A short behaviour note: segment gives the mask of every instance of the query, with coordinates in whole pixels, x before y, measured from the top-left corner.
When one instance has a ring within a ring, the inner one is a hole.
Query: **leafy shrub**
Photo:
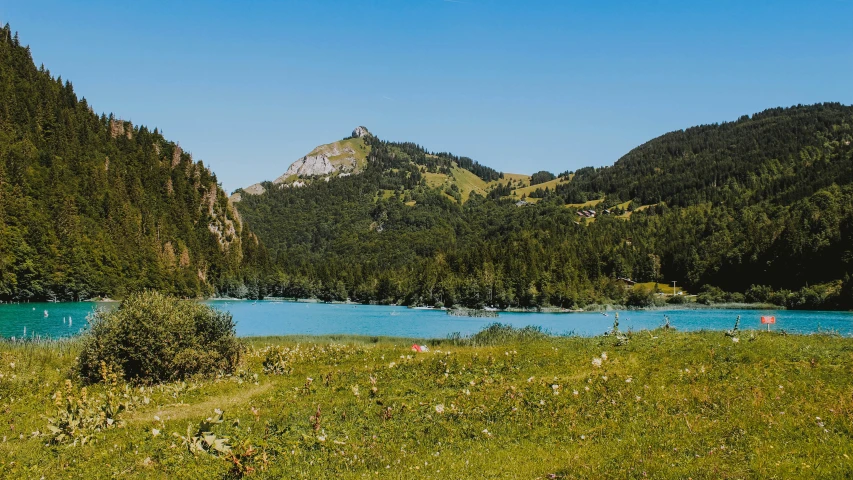
[[[57,391],[52,397],[57,408],[55,416],[45,418],[49,421],[43,436],[48,437],[51,443],[58,444],[84,445],[95,438],[95,433],[122,425],[118,418],[121,413],[147,401],[138,398],[127,383],[121,389],[115,376],[103,375],[108,387],[105,392],[91,395],[88,392],[86,387],[76,390],[69,379],[65,383],[65,392]],[[102,366],[102,373],[109,370]]]
[[[215,426],[223,423],[224,419],[223,411],[217,409],[215,412],[216,416],[208,418],[202,422],[194,432],[191,422],[187,427],[186,436],[173,432],[173,436],[180,440],[181,444],[193,455],[206,453],[215,456],[231,454],[231,449],[228,438],[219,436],[212,431]]]
[[[704,285],[697,298],[697,303],[708,305],[716,303],[722,303],[728,300],[725,292],[718,287],[708,285]]]
[[[642,287],[633,289],[629,293],[626,300],[626,305],[634,307],[640,307],[642,308],[652,306],[654,305],[654,292],[648,288]]]
[[[687,298],[685,296],[681,295],[675,295],[671,297],[667,300],[668,305],[669,304],[685,304],[689,302]]]
[[[181,300],[151,291],[130,295],[118,308],[112,311],[99,310],[90,318],[91,330],[84,340],[78,366],[81,376],[89,382],[101,381],[101,361],[111,367],[127,380],[147,383],[175,380],[198,374],[209,374],[220,371],[232,372],[239,360],[242,347],[236,337],[234,324],[231,315],[193,301]]]
[[[534,340],[538,340],[548,337],[542,330],[540,326],[526,326],[522,328],[517,328],[512,326],[499,323],[493,323],[488,325],[482,330],[473,335],[470,339],[470,344],[480,346],[495,345],[513,342],[521,342]]]

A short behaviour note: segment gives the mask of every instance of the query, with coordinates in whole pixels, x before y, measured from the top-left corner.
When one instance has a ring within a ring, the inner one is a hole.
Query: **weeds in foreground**
[[[190,453],[194,455],[199,454],[208,454],[216,456],[226,456],[231,454],[232,450],[227,437],[222,437],[213,432],[215,426],[222,424],[224,421],[224,413],[217,409],[215,412],[215,416],[207,418],[201,422],[195,431],[191,423],[187,425],[186,434],[185,436],[173,431],[173,436],[180,440],[181,445]]]
[[[57,408],[55,416],[45,417],[48,422],[44,436],[48,437],[51,443],[59,444],[84,445],[92,439],[93,435],[104,430],[122,426],[120,414],[135,407],[149,402],[148,397],[138,395],[129,384],[119,382],[118,375],[102,362],[100,371],[106,388],[103,392],[89,395],[87,387],[75,388],[70,379],[65,380],[65,388],[55,392],[52,398]]]
[[[90,477],[319,478],[473,478],[490,477],[559,478],[773,478],[836,478],[851,474],[853,393],[847,373],[853,372],[853,340],[825,335],[800,336],[758,332],[738,344],[715,332],[686,333],[663,329],[632,337],[616,349],[612,338],[547,337],[532,331],[520,334],[500,325],[475,341],[431,340],[430,352],[412,352],[410,340],[353,341],[349,344],[268,339],[248,341],[246,360],[239,374],[125,390],[125,384],[103,382],[87,387],[89,403],[113,390],[120,400],[125,393],[142,398],[126,410],[108,416],[115,426],[98,425],[60,443],[17,433],[45,427],[38,414],[57,410],[52,393],[61,389],[63,403],[68,397],[66,363],[73,361],[73,353],[33,353],[45,366],[23,369],[18,350],[0,348],[2,362],[16,365],[0,368],[0,431],[8,440],[0,443],[0,476]],[[83,390],[71,381],[70,396],[79,399]]]

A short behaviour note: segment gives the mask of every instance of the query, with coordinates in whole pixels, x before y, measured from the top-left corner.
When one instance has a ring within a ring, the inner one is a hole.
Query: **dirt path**
[[[198,403],[186,404],[172,404],[160,406],[159,408],[134,411],[125,419],[129,424],[153,421],[153,416],[158,416],[162,421],[179,420],[190,418],[199,420],[213,415],[216,408],[227,412],[232,411],[238,406],[243,405],[248,410],[249,404],[252,398],[265,393],[273,387],[273,383],[265,383],[248,387],[243,386],[228,394],[216,396]]]

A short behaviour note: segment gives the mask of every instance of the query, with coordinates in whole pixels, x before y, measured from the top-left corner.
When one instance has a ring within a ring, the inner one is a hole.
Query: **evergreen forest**
[[[85,99],[77,96],[71,82],[34,65],[28,46],[23,46],[7,24],[0,32],[0,228],[0,301],[52,300],[70,301],[107,296],[121,297],[135,290],[154,289],[181,296],[195,297],[215,294],[216,286],[240,275],[264,254],[260,243],[242,224],[213,173],[189,153],[157,131],[120,120],[112,115],[95,114]]]

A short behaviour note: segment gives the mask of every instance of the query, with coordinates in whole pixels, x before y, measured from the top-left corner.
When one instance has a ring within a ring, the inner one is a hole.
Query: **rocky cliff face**
[[[272,182],[280,188],[297,188],[308,184],[316,180],[328,181],[332,177],[350,175],[360,173],[366,165],[368,153],[370,149],[364,141],[365,136],[371,135],[366,127],[360,126],[354,129],[350,138],[317,147],[307,155],[293,162],[286,171]],[[257,195],[263,194],[265,189],[260,182],[243,189],[242,194]],[[233,202],[237,202],[241,200],[241,193],[236,193],[230,197]]]
[[[277,184],[285,182],[294,175],[300,178],[322,176],[327,176],[333,173],[353,173],[358,167],[358,157],[357,153],[352,145],[343,144],[343,142],[337,142],[332,144],[325,145],[317,148],[308,155],[291,164],[287,171],[273,182]]]

